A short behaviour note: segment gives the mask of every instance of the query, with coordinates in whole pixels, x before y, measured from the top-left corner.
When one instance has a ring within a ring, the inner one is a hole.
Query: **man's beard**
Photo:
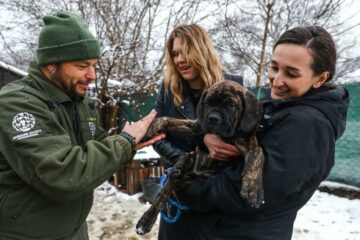
[[[49,77],[50,81],[52,82],[67,94],[70,98],[75,99],[73,98],[81,97],[77,94],[76,89],[76,83],[73,82],[75,81],[66,81],[66,77],[64,75],[62,71],[61,66],[58,66],[55,72]]]

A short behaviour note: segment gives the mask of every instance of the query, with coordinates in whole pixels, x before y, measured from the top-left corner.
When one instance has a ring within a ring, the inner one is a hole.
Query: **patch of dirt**
[[[319,191],[324,192],[335,195],[340,197],[344,197],[350,199],[350,200],[355,199],[360,199],[360,191],[356,189],[352,189],[341,187],[322,186],[319,186]]]

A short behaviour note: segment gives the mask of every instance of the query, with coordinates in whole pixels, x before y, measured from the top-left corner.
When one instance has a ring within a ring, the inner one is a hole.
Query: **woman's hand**
[[[230,157],[237,156],[241,155],[238,149],[233,145],[225,143],[218,135],[212,134],[206,134],[203,139],[204,143],[208,149],[210,154],[211,158],[218,160],[228,160]]]
[[[148,115],[136,122],[132,124],[128,122],[126,122],[124,128],[121,130],[125,132],[136,138],[136,145],[135,149],[137,150],[147,146],[151,145],[165,137],[165,134],[160,134],[147,141],[143,143],[139,143],[145,135],[149,126],[155,118],[157,114],[155,110],[152,110]]]

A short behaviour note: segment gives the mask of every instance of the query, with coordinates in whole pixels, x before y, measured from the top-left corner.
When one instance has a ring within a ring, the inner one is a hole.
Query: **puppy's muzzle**
[[[219,125],[221,123],[222,119],[223,118],[219,115],[221,114],[219,114],[215,112],[216,113],[210,113],[207,118],[208,123],[214,125]]]

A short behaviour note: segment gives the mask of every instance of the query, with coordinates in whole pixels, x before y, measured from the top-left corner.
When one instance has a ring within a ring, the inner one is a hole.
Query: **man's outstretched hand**
[[[150,125],[153,121],[155,119],[156,115],[157,114],[155,110],[152,110],[148,115],[143,118],[132,124],[128,122],[126,122],[124,127],[122,131],[127,133],[136,138],[136,145],[135,150],[138,150],[147,146],[151,145],[164,138],[165,138],[165,134],[160,134],[145,142],[140,143],[142,139],[145,135]]]

